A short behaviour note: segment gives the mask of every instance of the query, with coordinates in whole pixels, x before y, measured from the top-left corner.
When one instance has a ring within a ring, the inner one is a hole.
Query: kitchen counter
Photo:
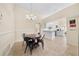
[[[52,41],[55,37],[55,29],[50,29],[52,30],[47,29],[43,29],[43,33],[44,33],[46,38],[48,39],[52,39]]]

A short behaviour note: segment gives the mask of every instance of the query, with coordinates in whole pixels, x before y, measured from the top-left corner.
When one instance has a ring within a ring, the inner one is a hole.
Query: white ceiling
[[[63,9],[64,8],[68,7],[69,6],[73,4],[71,3],[31,3],[33,4],[29,3],[18,3],[20,4],[15,4],[17,5],[24,8],[28,11],[31,11],[31,4],[32,6],[32,12],[36,14],[37,15],[42,19],[53,14],[58,11]]]

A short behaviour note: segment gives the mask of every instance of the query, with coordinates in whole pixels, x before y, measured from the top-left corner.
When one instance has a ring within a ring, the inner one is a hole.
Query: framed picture
[[[76,27],[76,19],[73,19],[69,21],[70,28],[71,27]]]

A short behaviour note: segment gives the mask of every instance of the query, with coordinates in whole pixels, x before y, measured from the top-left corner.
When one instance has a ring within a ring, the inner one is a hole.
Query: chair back
[[[24,42],[25,40],[27,45],[28,43],[28,45],[34,43],[34,39],[30,37],[24,37]]]
[[[25,37],[25,33],[23,33],[23,39]]]
[[[44,34],[41,39],[42,41],[44,39],[45,35],[46,34]]]

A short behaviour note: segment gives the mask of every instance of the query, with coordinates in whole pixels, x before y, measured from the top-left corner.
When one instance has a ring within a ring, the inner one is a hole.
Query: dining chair
[[[26,47],[24,53],[26,53],[27,47],[30,49],[30,53],[32,56],[32,51],[34,47],[34,39],[29,37],[25,37],[26,45]]]
[[[39,42],[41,42],[43,50],[44,48],[44,40],[45,34],[40,38]]]
[[[23,39],[22,48],[24,46],[25,38],[25,33],[23,33]]]
[[[37,38],[38,41],[37,42],[38,46],[40,42],[42,45],[43,50],[44,48],[44,41],[45,33],[42,37],[41,35],[41,38]]]

